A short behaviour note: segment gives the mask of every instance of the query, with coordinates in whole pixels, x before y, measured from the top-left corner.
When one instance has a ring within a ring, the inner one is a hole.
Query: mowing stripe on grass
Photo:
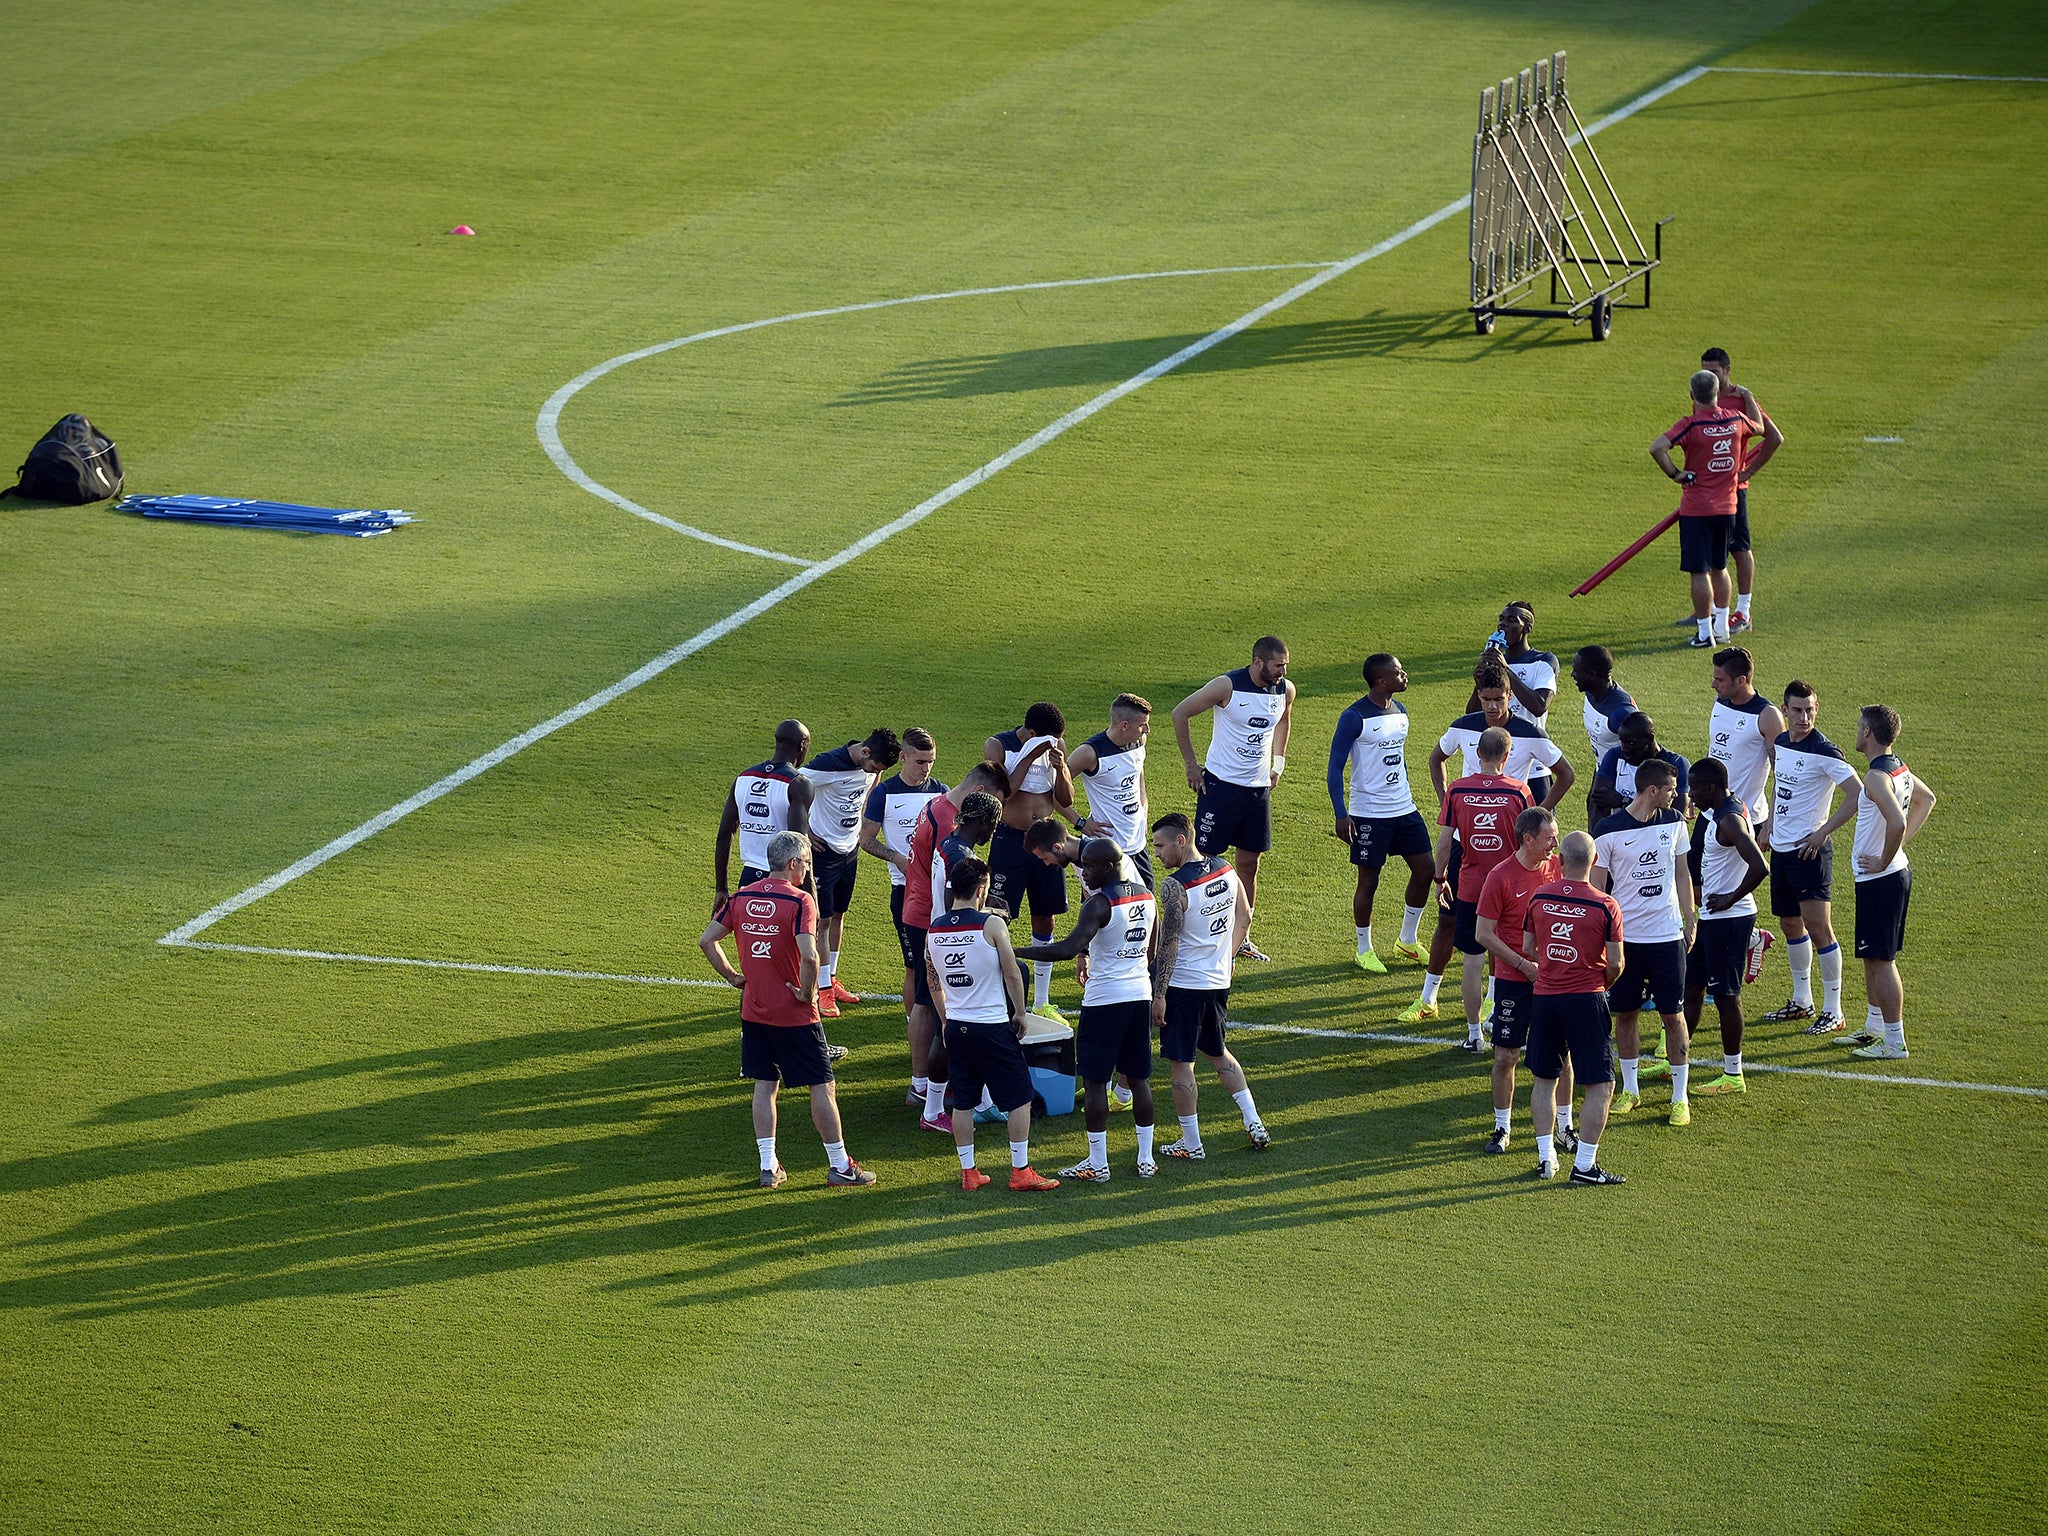
[[[385,956],[192,940],[177,941],[175,947],[266,956],[452,971],[646,985],[726,989],[729,983],[705,979],[394,956]],[[2048,1088],[2043,1088],[1765,1064],[1752,1061],[1745,1063],[1745,1071],[1828,1078],[1833,1080],[1954,1089],[2048,1099]],[[1441,1047],[1454,1042],[1454,1037],[1326,1028],[1228,1020],[1229,1029],[1310,1038],[1361,1041],[1423,1047]],[[901,993],[869,992],[857,994],[862,1002],[901,1002]]]
[[[1354,256],[1320,267],[1314,275],[1082,404],[893,520],[826,559],[807,565],[795,576],[604,689],[514,737],[273,874],[160,937],[159,944],[180,945],[235,912],[271,894],[541,740],[633,690],[930,515],[1106,408],[1328,283],[1397,248],[1470,207],[1467,193]],[[1696,66],[1647,91],[1585,129],[1586,138],[1625,119],[1706,73]],[[797,557],[770,555],[800,563]]]
[[[1965,74],[1755,67],[1707,66],[1703,72],[1758,75],[1993,83],[2048,83],[2048,77]]]

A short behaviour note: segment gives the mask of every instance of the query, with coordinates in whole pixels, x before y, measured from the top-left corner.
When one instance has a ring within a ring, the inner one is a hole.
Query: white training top
[[[1768,787],[1771,773],[1771,744],[1762,734],[1758,720],[1770,705],[1761,694],[1754,694],[1745,705],[1729,705],[1716,696],[1709,715],[1709,756],[1723,763],[1728,773],[1730,793],[1742,804],[1752,825],[1769,815]]]
[[[904,784],[900,774],[895,774],[877,784],[869,793],[864,810],[864,819],[877,823],[879,840],[891,850],[907,859],[910,849],[910,840],[920,816],[931,796],[946,793],[950,787],[931,773],[915,787]],[[908,878],[904,870],[891,863],[889,869],[891,884],[901,888]]]
[[[788,766],[769,761],[758,764],[735,778],[733,793],[738,812],[738,842],[742,868],[768,871],[767,844],[776,833],[789,829],[789,790],[794,771]]]
[[[1527,687],[1533,690],[1555,690],[1558,677],[1557,657],[1551,652],[1528,650],[1505,662],[1508,670]],[[1547,732],[1548,710],[1539,715],[1527,710],[1510,688],[1508,702],[1511,713],[1529,721]]]
[[[1271,785],[1272,735],[1287,704],[1285,679],[1263,687],[1252,680],[1249,668],[1240,668],[1227,675],[1232,689],[1230,697],[1212,710],[1212,735],[1205,763],[1206,770],[1221,781],[1252,788],[1265,788]]]
[[[1887,831],[1885,820],[1867,792],[1859,805],[1854,828],[1852,856],[1855,862],[1855,882],[1882,878],[1909,866],[1903,840],[1890,862],[1878,872],[1867,875],[1861,868],[1861,858],[1882,854]],[[1886,774],[1885,788],[1892,795],[1902,815],[1908,811],[1916,783],[1910,770],[1895,754],[1885,753],[1871,760],[1871,769]]]
[[[1637,820],[1625,809],[1601,820],[1594,830],[1598,861],[1607,870],[1610,891],[1622,911],[1625,945],[1682,941],[1684,931],[1676,883],[1677,865],[1686,858],[1688,835],[1683,816],[1670,809],[1657,813],[1647,822]]]
[[[1382,710],[1368,695],[1354,702],[1339,719],[1338,738],[1357,730],[1348,750],[1349,779],[1346,813],[1356,818],[1383,819],[1403,817],[1417,810],[1406,767],[1405,746],[1411,723],[1405,707],[1395,700]]]
[[[1635,711],[1634,700],[1623,690],[1610,682],[1608,690],[1600,695],[1585,695],[1583,702],[1583,723],[1596,765],[1602,762],[1608,752],[1619,746],[1618,728],[1627,715]]]
[[[1562,751],[1536,726],[1525,718],[1511,713],[1504,728],[1510,733],[1511,745],[1502,773],[1506,777],[1519,779],[1526,783],[1535,777],[1541,777],[1564,756]],[[1478,753],[1478,738],[1489,725],[1483,711],[1475,711],[1457,718],[1440,739],[1438,748],[1447,757],[1462,753],[1460,777],[1466,777],[1483,772]]]
[[[1127,748],[1116,745],[1106,733],[1098,733],[1084,743],[1095,752],[1096,770],[1080,774],[1088,798],[1088,816],[1107,825],[1120,851],[1128,855],[1142,851],[1146,846],[1144,770],[1147,750],[1142,742]]]
[[[1089,974],[1084,988],[1083,1007],[1152,999],[1148,959],[1149,942],[1157,915],[1157,901],[1151,891],[1133,882],[1117,881],[1103,888],[1102,895],[1112,904],[1109,918],[1088,944]]]
[[[1816,729],[1795,743],[1789,732],[1780,734],[1773,745],[1775,786],[1770,845],[1773,852],[1791,853],[1827,820],[1836,787],[1854,783],[1859,775],[1840,750]]]
[[[1186,892],[1187,907],[1169,986],[1192,990],[1227,990],[1231,984],[1234,955],[1232,939],[1240,883],[1232,865],[1223,858],[1199,857],[1169,874]]]
[[[864,804],[875,778],[868,769],[854,765],[849,746],[828,751],[810,760],[801,771],[812,782],[814,793],[810,829],[834,851],[842,855],[856,852]]]
[[[1718,824],[1710,824],[1704,836],[1699,919],[1705,921],[1755,915],[1757,910],[1753,890],[1727,910],[1717,912],[1706,910],[1707,896],[1732,892],[1744,882],[1748,867],[1738,849],[1724,846],[1717,840]],[[1750,828],[1749,817],[1731,804],[1724,804],[1718,819],[1739,818],[1746,830]]]
[[[927,954],[944,987],[946,1015],[950,1022],[1002,1023],[1010,1017],[999,951],[986,935],[991,915],[975,908],[952,909],[934,919],[927,937]]]

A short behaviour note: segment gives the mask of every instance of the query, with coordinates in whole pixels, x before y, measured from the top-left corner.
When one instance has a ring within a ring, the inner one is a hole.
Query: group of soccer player
[[[1691,1124],[1691,1098],[1744,1094],[1742,986],[1757,979],[1773,936],[1758,928],[1756,890],[1766,885],[1790,963],[1792,997],[1763,1020],[1845,1037],[1859,1058],[1905,1059],[1901,953],[1912,879],[1906,851],[1936,797],[1896,754],[1900,716],[1881,703],[1859,711],[1854,742],[1863,770],[1818,730],[1819,694],[1794,678],[1775,705],[1755,689],[1753,655],[1730,638],[1753,627],[1746,485],[1784,438],[1713,348],[1689,383],[1694,409],[1650,446],[1656,463],[1681,484],[1681,567],[1692,578],[1696,649],[1713,650],[1705,752],[1694,761],[1659,745],[1656,725],[1619,683],[1607,647],[1582,647],[1570,665],[1593,766],[1584,831],[1560,832],[1557,811],[1579,776],[1548,728],[1561,670],[1556,655],[1533,647],[1534,607],[1512,601],[1476,660],[1469,699],[1427,756],[1436,830],[1418,808],[1408,774],[1407,670],[1388,652],[1364,659],[1365,694],[1341,712],[1326,766],[1335,835],[1350,848],[1357,967],[1386,975],[1372,932],[1380,872],[1395,857],[1408,866],[1396,959],[1423,967],[1420,995],[1398,1020],[1435,1022],[1450,957],[1459,955],[1465,1051],[1492,1054],[1493,1155],[1509,1151],[1517,1069],[1527,1061],[1538,1177],[1555,1178],[1565,1151],[1574,1184],[1622,1184],[1597,1158],[1607,1120],[1642,1109],[1644,1081],[1669,1081],[1669,1125]],[[715,915],[699,942],[717,973],[742,989],[742,1073],[756,1081],[754,1113],[763,1187],[786,1180],[776,1153],[776,1086],[808,1087],[834,1185],[874,1181],[844,1150],[824,1023],[859,998],[837,978],[841,934],[863,853],[887,864],[902,956],[912,1107],[922,1128],[951,1136],[968,1192],[991,1182],[976,1164],[975,1124],[1006,1123],[1014,1191],[1109,1180],[1109,1115],[1132,1113],[1140,1178],[1167,1160],[1205,1159],[1194,1065],[1203,1056],[1234,1100],[1253,1150],[1272,1144],[1224,1031],[1235,963],[1267,959],[1251,938],[1261,857],[1272,845],[1272,793],[1283,777],[1295,695],[1285,644],[1267,635],[1244,667],[1217,677],[1175,706],[1172,722],[1195,809],[1152,817],[1144,770],[1152,706],[1133,692],[1116,696],[1103,729],[1069,752],[1063,711],[1044,701],[991,737],[957,786],[935,778],[937,743],[927,730],[881,730],[815,758],[800,721],[777,726],[774,755],[736,778],[717,831]],[[1054,965],[1075,960],[1084,998],[1072,1032],[1088,1154],[1052,1179],[1030,1166],[1034,1087],[1026,1047],[1068,1037],[1067,1019],[1049,1000]],[[1864,963],[1867,1018],[1853,1034],[1843,1020],[1841,946],[1832,928],[1833,833],[1854,819],[1854,953]],[[1155,1147],[1153,1036],[1169,1065],[1180,1136]],[[1721,1038],[1721,1073],[1693,1089],[1690,1046],[1711,1001]],[[1064,938],[1070,867],[1085,898]],[[1209,751],[1198,760],[1191,730],[1211,714]],[[1031,943],[1014,946],[1009,925],[1028,911]],[[734,840],[743,861],[738,891],[727,881]],[[1644,1008],[1659,1021],[1645,1050]]]

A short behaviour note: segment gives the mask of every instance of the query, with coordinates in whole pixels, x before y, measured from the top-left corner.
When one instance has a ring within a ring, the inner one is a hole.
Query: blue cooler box
[[[1020,1042],[1036,1097],[1042,1102],[1042,1113],[1049,1116],[1072,1114],[1076,1101],[1076,1057],[1072,1027],[1033,1017],[1028,1022],[1027,1033]]]

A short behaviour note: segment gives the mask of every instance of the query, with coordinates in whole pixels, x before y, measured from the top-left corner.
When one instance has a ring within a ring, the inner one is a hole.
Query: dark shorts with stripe
[[[1747,503],[1748,487],[1739,487],[1737,491],[1737,509],[1730,541],[1730,552],[1749,552],[1752,548]]]
[[[1486,951],[1476,935],[1476,902],[1454,898],[1452,909],[1454,947],[1462,954],[1473,956],[1483,955]]]
[[[1081,1007],[1076,1032],[1076,1057],[1079,1076],[1087,1082],[1107,1083],[1120,1071],[1133,1081],[1149,1079],[1152,1068],[1151,1002],[1145,999]]]
[[[819,919],[823,920],[840,915],[849,910],[851,898],[856,885],[860,855],[858,848],[845,853],[829,850],[820,852],[814,849],[813,873]]]
[[[1194,1061],[1198,1052],[1215,1059],[1225,1053],[1224,1037],[1230,989],[1192,989],[1168,986],[1164,1020],[1160,1035],[1160,1054],[1170,1061],[1189,1063]]]
[[[1614,1073],[1610,1017],[1604,992],[1540,995],[1534,997],[1526,1059],[1534,1078],[1556,1080],[1568,1055],[1580,1087],[1613,1081]]]
[[[1197,798],[1195,814],[1195,839],[1198,852],[1214,857],[1230,849],[1259,853],[1270,850],[1272,840],[1271,789],[1243,786],[1225,781],[1204,770],[1204,788]]]
[[[1491,1043],[1498,1049],[1522,1050],[1527,1044],[1534,1003],[1533,984],[1525,979],[1513,979],[1497,974],[1494,979],[1494,1008]]]
[[[1736,519],[1733,514],[1704,516],[1681,516],[1678,520],[1682,572],[1695,573],[1721,570],[1726,568]]]
[[[906,969],[921,969],[923,964],[925,932],[907,925],[903,916],[906,886],[892,884],[891,890],[890,909]]]
[[[1855,882],[1854,954],[1857,959],[1893,959],[1903,950],[1911,886],[1911,868],[1907,867],[1879,877]]]
[[[1687,954],[1683,939],[1648,943],[1624,941],[1624,970],[1609,994],[1610,1009],[1617,1014],[1638,1013],[1648,1000],[1659,1014],[1675,1014],[1682,1009],[1685,984]]]
[[[947,1022],[943,1033],[948,1070],[947,1087],[955,1106],[969,1110],[979,1103],[985,1086],[996,1107],[1006,1113],[1032,1103],[1033,1092],[1027,1063],[1010,1022]]]
[[[1432,849],[1432,841],[1427,825],[1419,811],[1413,811],[1401,816],[1385,818],[1352,817],[1353,831],[1350,848],[1350,860],[1355,866],[1380,868],[1392,857],[1430,856]]]
[[[1749,945],[1755,926],[1755,917],[1745,915],[1736,917],[1704,917],[1697,923],[1695,940],[1687,958],[1686,980],[1688,990],[1699,989],[1716,998],[1731,998],[1739,995],[1746,971]]]
[[[1027,900],[1032,916],[1051,916],[1065,913],[1069,909],[1065,868],[1048,865],[1026,849],[1022,830],[1000,824],[993,833],[988,856],[990,871],[990,904],[1002,903],[1010,917],[1022,917]]]
[[[1827,902],[1831,899],[1833,847],[1829,842],[1818,857],[1808,858],[1797,852],[1770,851],[1770,905],[1772,914],[1780,918],[1801,916],[1801,902],[1810,900]]]
[[[826,1053],[827,1041],[821,1024],[782,1026],[765,1025],[742,1019],[741,1075],[757,1080],[780,1081],[787,1087],[807,1087],[835,1080]]]

